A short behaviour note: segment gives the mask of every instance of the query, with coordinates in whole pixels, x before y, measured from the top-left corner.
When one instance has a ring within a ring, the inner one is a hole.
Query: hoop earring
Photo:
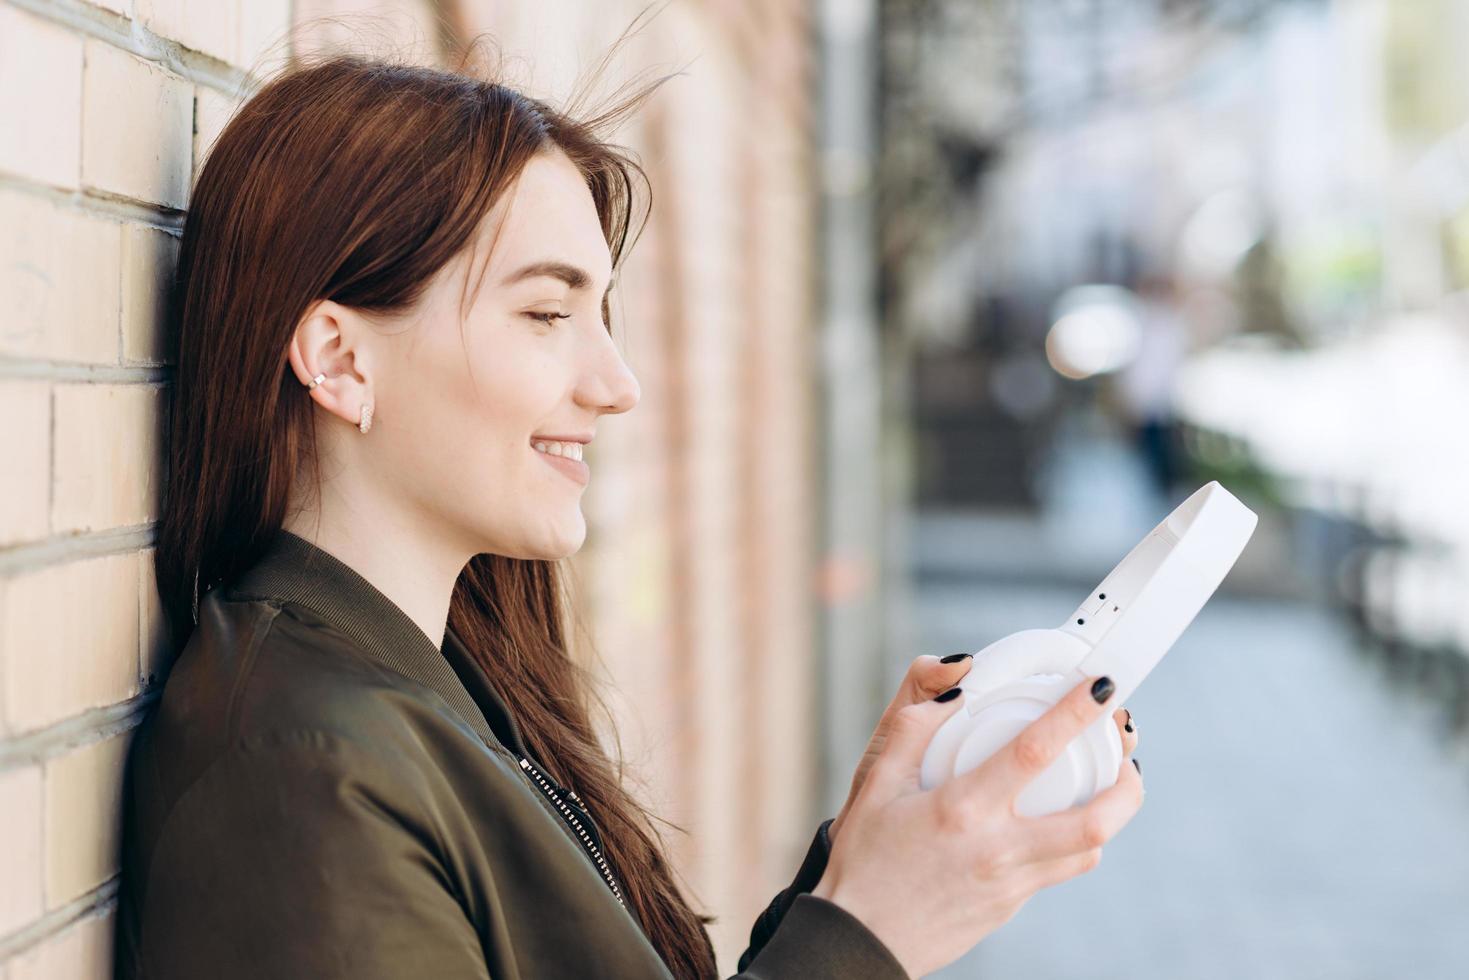
[[[360,410],[359,429],[361,433],[366,434],[370,428],[372,423],[372,413],[373,409],[371,403],[363,403]]]
[[[308,390],[313,389],[323,381],[324,381],[326,376],[323,374],[318,374],[307,386]]]

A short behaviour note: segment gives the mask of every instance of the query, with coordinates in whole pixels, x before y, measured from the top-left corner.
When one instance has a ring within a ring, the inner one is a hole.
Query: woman
[[[634,408],[639,387],[609,338],[607,294],[627,247],[635,163],[596,134],[635,107],[663,78],[586,123],[495,83],[339,55],[285,70],[249,100],[220,134],[196,183],[183,234],[171,315],[178,340],[169,480],[157,540],[158,585],[176,635],[188,639],[129,760],[118,943],[119,976],[161,978],[714,977],[716,968],[704,921],[682,899],[648,817],[621,785],[588,720],[588,684],[565,654],[563,601],[554,562],[578,550],[586,531],[578,503],[588,475],[579,454],[602,416]],[[756,921],[740,967],[746,977],[910,977],[950,961],[1003,921],[1035,890],[1085,870],[1137,805],[1138,779],[1129,765],[1116,788],[1075,813],[1022,822],[1009,810],[1012,793],[1103,707],[1080,687],[1022,746],[937,793],[916,793],[915,765],[924,741],[957,705],[945,692],[967,671],[967,658],[919,657],[879,727],[840,814],[822,825],[797,876]]]

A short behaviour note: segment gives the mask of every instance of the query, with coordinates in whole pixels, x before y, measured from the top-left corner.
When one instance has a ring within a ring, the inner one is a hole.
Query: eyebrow
[[[502,286],[508,286],[531,278],[548,277],[558,279],[574,290],[586,288],[591,281],[590,273],[576,266],[557,260],[544,260],[531,263],[508,275],[500,281]],[[609,282],[603,297],[604,301],[616,282],[615,274]]]

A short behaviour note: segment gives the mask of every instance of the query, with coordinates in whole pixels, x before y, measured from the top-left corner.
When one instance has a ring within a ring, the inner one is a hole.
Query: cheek
[[[436,496],[446,484],[462,478],[468,470],[481,471],[487,452],[500,441],[493,429],[493,392],[486,377],[474,375],[455,332],[447,328],[419,337],[420,342],[399,352],[392,392],[396,418],[392,419],[398,468],[402,479],[411,483],[434,484]]]
[[[495,469],[541,467],[530,444],[532,434],[553,424],[566,414],[558,409],[559,391],[553,386],[558,375],[543,353],[528,350],[512,341],[485,352],[473,362],[472,381],[469,374],[454,400],[462,416],[457,425],[471,430],[464,447],[464,453]]]
[[[466,392],[464,410],[472,416],[485,432],[493,434],[497,441],[514,442],[528,447],[530,434],[545,424],[547,405],[544,381],[548,374],[546,366],[535,358],[523,356],[511,348],[499,356],[485,357],[484,362],[475,365],[471,390]]]
[[[491,481],[547,469],[530,446],[530,435],[567,417],[565,372],[546,339],[506,324],[469,322],[463,344],[455,328],[446,328],[403,359],[405,386],[399,393],[407,419],[403,430],[410,458],[404,464],[424,467],[423,472],[448,473]]]

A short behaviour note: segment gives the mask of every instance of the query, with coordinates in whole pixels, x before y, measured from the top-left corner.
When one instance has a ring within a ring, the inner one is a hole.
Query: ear
[[[288,361],[294,374],[318,405],[356,427],[363,407],[373,405],[371,354],[365,341],[371,329],[354,311],[331,300],[317,300],[300,320],[288,346]],[[309,387],[317,375],[326,375],[315,387]]]

